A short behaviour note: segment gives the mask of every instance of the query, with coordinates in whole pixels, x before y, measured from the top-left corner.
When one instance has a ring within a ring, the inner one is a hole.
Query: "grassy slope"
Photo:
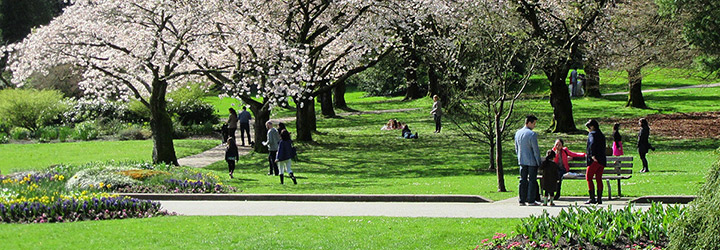
[[[0,249],[61,249],[82,247],[89,249],[114,248],[129,248],[206,249],[210,248],[255,249],[473,249],[482,239],[491,237],[494,233],[504,231],[519,223],[519,219],[453,219],[419,218],[363,217],[241,217],[222,216],[211,217],[195,216],[191,217],[170,217],[146,219],[134,219],[110,221],[93,221],[58,224],[41,224],[19,225],[0,224],[0,239],[14,239],[0,241]]]
[[[17,170],[40,169],[55,164],[65,163],[66,164],[77,164],[95,161],[102,161],[113,160],[120,161],[127,160],[150,161],[152,154],[152,140],[143,140],[139,141],[94,141],[65,143],[35,144],[0,144],[0,169],[3,173],[7,173]],[[216,146],[220,142],[215,140],[175,140],[175,147],[177,156],[180,157],[196,154]]]

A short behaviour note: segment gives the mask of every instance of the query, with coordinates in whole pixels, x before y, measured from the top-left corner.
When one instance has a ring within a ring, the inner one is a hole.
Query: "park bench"
[[[632,177],[633,157],[623,156],[618,157],[608,156],[607,159],[607,165],[604,169],[602,179],[606,181],[605,189],[608,191],[608,199],[612,199],[612,187],[610,183],[611,179],[617,181],[617,197],[622,197],[621,188],[621,181]],[[581,180],[585,181],[585,176],[587,165],[585,157],[574,157],[569,163],[570,172],[579,175],[565,175],[564,180]],[[538,172],[538,181],[542,178],[542,172]]]

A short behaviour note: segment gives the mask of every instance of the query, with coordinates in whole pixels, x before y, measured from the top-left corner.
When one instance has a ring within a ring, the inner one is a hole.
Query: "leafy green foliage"
[[[365,92],[370,96],[381,96],[398,95],[402,94],[406,87],[405,73],[403,67],[403,60],[397,51],[385,56],[385,57],[373,67],[370,68],[348,79],[348,85],[355,85],[361,90]]]
[[[48,142],[53,140],[58,139],[59,131],[58,127],[48,126],[44,126],[46,127],[42,127],[36,132],[36,136],[40,142]]]
[[[25,128],[16,127],[16,128],[11,129],[10,133],[10,137],[15,140],[22,140],[30,138],[31,132]]]
[[[181,125],[202,124],[208,123],[215,124],[220,123],[217,115],[214,114],[215,107],[212,105],[204,101],[203,98],[208,94],[200,84],[189,84],[185,87],[179,89],[168,94],[168,112],[176,117],[176,120],[180,122]]]
[[[75,126],[75,130],[72,136],[74,140],[86,140],[84,141],[97,139],[99,133],[97,129],[96,125],[94,121],[85,121]]]
[[[61,101],[63,96],[59,92],[50,90],[18,89],[5,89],[0,92],[0,118],[6,123],[12,126],[25,128],[33,132],[42,126],[48,124],[68,108]]]
[[[670,242],[671,249],[716,249],[720,244],[720,213],[720,193],[717,191],[720,190],[720,161],[717,161],[706,175],[706,182],[701,189],[696,200],[691,203],[681,218],[671,227]],[[716,151],[716,155],[720,155],[720,148]]]

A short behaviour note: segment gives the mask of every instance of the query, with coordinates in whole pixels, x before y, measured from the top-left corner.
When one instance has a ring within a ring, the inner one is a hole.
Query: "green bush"
[[[97,139],[97,138],[99,134],[95,124],[93,121],[87,121],[79,124],[75,126],[75,130],[73,134],[73,139],[78,140],[92,140]]]
[[[698,193],[698,197],[688,206],[681,218],[671,225],[670,232],[670,249],[717,249],[720,244],[720,211],[720,178],[720,161],[717,161],[712,167],[706,177],[706,182]],[[720,147],[715,153],[720,152]]]
[[[53,120],[58,118],[68,107],[62,101],[62,94],[57,91],[51,90],[17,89],[5,89],[0,92],[0,120],[9,125],[15,127],[22,127],[34,132],[39,128],[50,123]]]
[[[45,126],[46,127],[42,127],[36,132],[36,136],[40,142],[48,142],[53,140],[58,139],[59,132],[57,127]]]
[[[28,129],[20,127],[16,127],[10,130],[10,137],[15,140],[25,140],[30,138],[31,133]]]
[[[203,101],[203,97],[207,96],[206,88],[200,84],[192,84],[192,83],[183,88],[180,88],[168,94],[168,104],[167,108],[169,113],[177,119],[182,125],[201,124],[209,123],[214,124],[219,123],[219,119],[215,112],[215,107],[207,102]]]
[[[11,126],[3,122],[2,123],[2,119],[0,119],[0,132],[8,134],[10,132],[11,128]]]
[[[9,142],[9,136],[5,133],[4,132],[0,132],[0,144],[4,144]]]
[[[151,115],[149,108],[141,102],[137,100],[133,100],[128,103],[126,115],[123,119],[124,121],[133,122],[149,122]]]
[[[149,138],[153,135],[152,134],[150,130],[137,125],[133,125],[120,131],[118,134],[120,140],[144,140]]]
[[[66,142],[68,138],[70,138],[72,135],[74,131],[72,128],[64,126],[58,128],[58,140],[62,142]]]

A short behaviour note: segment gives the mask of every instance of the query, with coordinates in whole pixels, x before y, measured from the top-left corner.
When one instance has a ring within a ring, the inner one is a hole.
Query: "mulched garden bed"
[[[661,114],[648,115],[646,118],[650,124],[651,134],[676,139],[703,139],[707,138],[720,139],[720,112],[695,112],[693,113]],[[632,129],[639,129],[638,119],[634,118],[632,119],[611,119],[607,121],[610,123],[620,122],[623,130]],[[612,129],[608,127],[609,131]]]

